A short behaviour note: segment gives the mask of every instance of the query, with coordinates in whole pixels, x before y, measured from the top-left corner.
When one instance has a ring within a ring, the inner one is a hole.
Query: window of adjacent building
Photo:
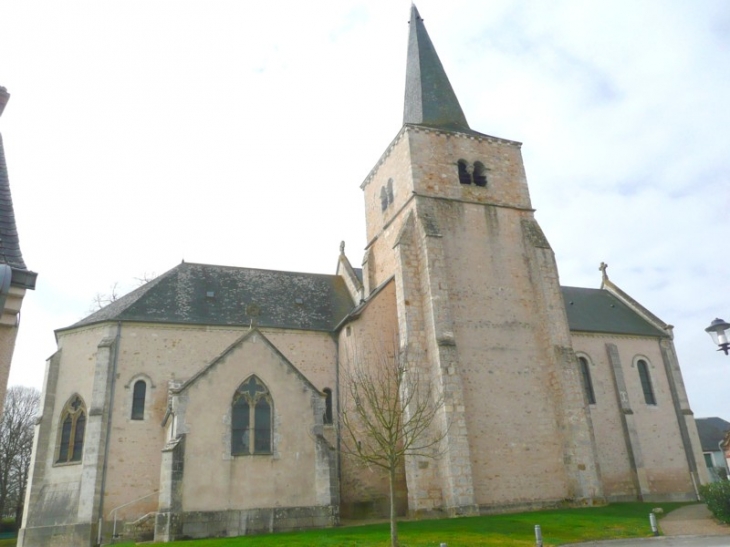
[[[144,420],[144,411],[147,383],[143,380],[139,380],[134,383],[132,404],[131,419],[136,420]]]
[[[61,421],[60,436],[58,446],[58,456],[55,463],[81,462],[82,458],[86,418],[86,414],[84,402],[78,395],[74,395],[66,404],[63,409],[61,415]]]
[[[333,424],[332,397],[332,390],[329,388],[324,388],[325,400],[325,412],[323,416],[323,424]]]
[[[656,400],[652,385],[647,362],[640,358],[637,362],[637,367],[646,404],[651,405],[657,405]]]
[[[272,453],[272,444],[273,402],[268,389],[255,375],[250,377],[239,386],[234,395],[232,405],[231,438],[231,450],[233,455],[266,454]]]
[[[703,453],[706,465],[708,468],[712,468],[714,465],[712,457],[713,456],[709,453]]]
[[[589,365],[588,360],[584,357],[579,357],[578,359],[586,398],[589,404],[596,404],[595,392],[593,388]]]

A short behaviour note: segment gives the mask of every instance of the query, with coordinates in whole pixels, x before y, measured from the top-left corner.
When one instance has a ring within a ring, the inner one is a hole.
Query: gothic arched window
[[[646,404],[651,405],[657,405],[656,400],[648,368],[647,362],[640,358],[637,362],[637,368]]]
[[[595,392],[594,391],[589,367],[589,363],[586,358],[581,356],[582,357],[578,357],[579,364],[585,393],[588,404],[596,404]]]
[[[233,455],[266,454],[272,453],[273,403],[269,390],[255,375],[250,377],[239,386],[234,395],[232,405],[231,436],[231,451]]]
[[[139,380],[134,383],[133,392],[132,405],[131,420],[144,420],[144,411],[147,383],[143,380]]]
[[[80,462],[82,458],[85,429],[86,419],[86,412],[84,403],[80,396],[76,394],[70,398],[64,407],[61,413],[60,424],[61,424],[56,463]]]

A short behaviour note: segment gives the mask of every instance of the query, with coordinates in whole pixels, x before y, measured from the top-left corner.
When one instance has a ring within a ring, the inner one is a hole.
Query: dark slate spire
[[[404,124],[416,124],[455,130],[470,130],[460,105],[416,7],[412,4],[410,22],[404,112]]]
[[[34,289],[36,274],[28,271],[24,262],[20,248],[19,239],[15,221],[14,211],[12,201],[2,139],[0,134],[0,265],[7,264],[13,270],[12,283]],[[10,96],[4,87],[0,86],[0,116]]]

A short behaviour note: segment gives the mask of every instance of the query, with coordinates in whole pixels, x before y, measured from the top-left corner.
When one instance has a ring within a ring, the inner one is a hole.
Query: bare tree
[[[433,458],[440,456],[439,445],[446,435],[448,427],[439,429],[434,422],[443,408],[443,396],[434,389],[428,375],[419,359],[411,359],[406,351],[398,349],[395,342],[392,347],[369,348],[368,356],[360,355],[350,356],[344,366],[342,376],[340,422],[342,433],[342,452],[363,464],[377,467],[387,472],[389,484],[391,546],[396,547],[398,543],[397,519],[395,502],[396,474],[406,456],[419,456]]]
[[[118,299],[123,295],[121,291],[119,282],[115,282],[109,286],[108,292],[97,292],[92,299],[88,313],[93,313],[105,307]],[[158,276],[153,272],[144,271],[142,275],[138,277],[134,277],[135,287],[140,287],[155,279]]]
[[[33,428],[35,416],[39,406],[40,394],[37,389],[20,386],[12,386],[7,391],[2,418],[0,422],[0,517],[7,516],[14,516],[17,524],[21,520],[30,463],[34,433]]]
[[[149,272],[145,271],[140,277],[135,277],[134,279],[138,285],[135,286],[139,287],[148,283],[156,278],[157,276],[155,272]]]
[[[110,287],[108,292],[105,293],[97,292],[94,296],[88,312],[92,313],[105,307],[115,301],[120,297],[119,290],[119,282],[114,282]]]

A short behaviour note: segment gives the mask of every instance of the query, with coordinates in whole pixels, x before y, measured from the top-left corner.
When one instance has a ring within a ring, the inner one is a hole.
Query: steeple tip
[[[2,86],[0,86],[0,116],[1,116],[8,101],[10,97],[10,94],[8,93],[6,88]]]
[[[458,130],[470,130],[463,112],[425,27],[416,5],[412,2],[409,27],[408,51],[406,73],[406,82],[403,124],[414,124]]]

